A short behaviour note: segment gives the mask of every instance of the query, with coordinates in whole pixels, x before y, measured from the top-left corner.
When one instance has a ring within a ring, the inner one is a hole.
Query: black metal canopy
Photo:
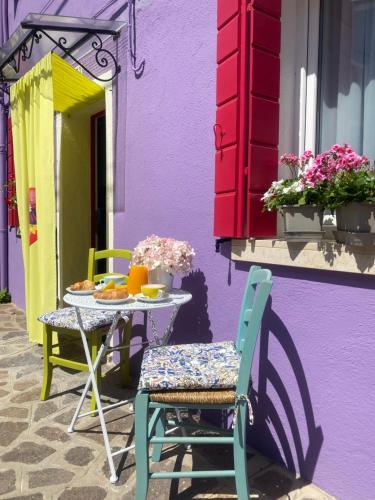
[[[102,81],[109,81],[115,78],[121,69],[115,57],[103,44],[102,35],[116,39],[125,23],[121,21],[117,21],[87,18],[82,18],[29,13],[23,20],[20,25],[5,44],[0,49],[0,84],[10,83],[18,80],[38,60],[51,50],[54,50],[64,57],[68,57],[72,60],[92,77]],[[80,48],[84,49],[89,44],[89,49],[94,51],[94,58],[99,70],[112,69],[112,74],[107,79],[93,73],[91,66],[87,68],[78,58],[77,52]]]

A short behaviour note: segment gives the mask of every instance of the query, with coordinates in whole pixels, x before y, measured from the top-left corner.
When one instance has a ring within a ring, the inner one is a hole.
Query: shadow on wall
[[[260,338],[259,370],[258,391],[253,390],[252,402],[256,413],[255,424],[250,433],[251,445],[259,449],[271,458],[280,463],[284,463],[287,468],[293,471],[299,471],[302,477],[308,481],[312,481],[323,441],[322,427],[316,425],[312,403],[305,374],[301,360],[289,332],[280,318],[272,309],[272,300],[270,299],[265,311]],[[305,422],[301,422],[299,417],[297,418],[287,388],[269,356],[269,344],[272,337],[277,340],[284,352],[290,364],[297,382],[304,410]],[[283,406],[292,436],[290,441],[274,403],[267,392],[269,384],[271,384]],[[305,427],[305,423],[307,428],[308,442],[305,452],[306,444],[302,443],[301,426]],[[276,434],[278,442],[274,439]]]
[[[192,272],[181,280],[181,289],[190,292],[193,296],[192,300],[181,308],[176,318],[171,343],[177,344],[180,343],[195,343],[199,342],[203,343],[212,342],[213,335],[210,329],[210,321],[208,313],[208,289],[204,273],[198,269]]]

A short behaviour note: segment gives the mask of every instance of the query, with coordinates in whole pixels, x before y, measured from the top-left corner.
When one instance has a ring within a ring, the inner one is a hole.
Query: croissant
[[[117,290],[110,290],[101,292],[97,292],[93,295],[95,299],[108,300],[114,300],[118,299],[127,298],[129,294],[128,293],[126,289],[121,289]]]
[[[94,290],[95,288],[95,284],[93,281],[87,280],[83,280],[85,281],[77,282],[75,283],[70,286],[71,289],[75,291],[84,290]]]

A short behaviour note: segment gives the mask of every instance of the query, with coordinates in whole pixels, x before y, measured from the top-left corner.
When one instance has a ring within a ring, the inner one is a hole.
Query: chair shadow
[[[290,471],[299,472],[304,479],[311,482],[313,479],[316,466],[323,443],[323,432],[321,426],[316,425],[313,407],[306,377],[300,357],[290,334],[281,319],[272,309],[272,299],[270,298],[266,308],[260,337],[258,390],[252,390],[252,402],[256,416],[254,425],[251,429],[249,436],[252,445],[270,458],[285,465]],[[307,447],[303,444],[301,427],[304,423],[296,413],[281,374],[276,370],[269,353],[269,344],[272,337],[278,341],[279,345],[283,350],[291,366],[299,391],[302,402],[307,432],[308,442]],[[276,405],[268,391],[269,383],[272,387],[282,404],[290,429],[285,428],[276,408]],[[288,429],[293,437],[288,438]],[[272,428],[277,437],[276,441]]]
[[[181,280],[181,289],[191,293],[192,295],[192,300],[183,306],[181,308],[175,320],[171,342],[175,344],[182,343],[205,343],[212,342],[213,336],[212,332],[210,328],[211,324],[208,312],[208,289],[204,273],[199,269],[193,271]]]

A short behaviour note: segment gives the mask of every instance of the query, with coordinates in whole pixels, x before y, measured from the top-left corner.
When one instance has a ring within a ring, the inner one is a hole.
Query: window
[[[319,78],[317,144],[319,151],[325,150],[334,143],[349,143],[358,153],[367,155],[371,161],[375,161],[375,136],[373,123],[374,119],[375,99],[375,0],[344,0],[340,1],[322,0],[320,14]]]

